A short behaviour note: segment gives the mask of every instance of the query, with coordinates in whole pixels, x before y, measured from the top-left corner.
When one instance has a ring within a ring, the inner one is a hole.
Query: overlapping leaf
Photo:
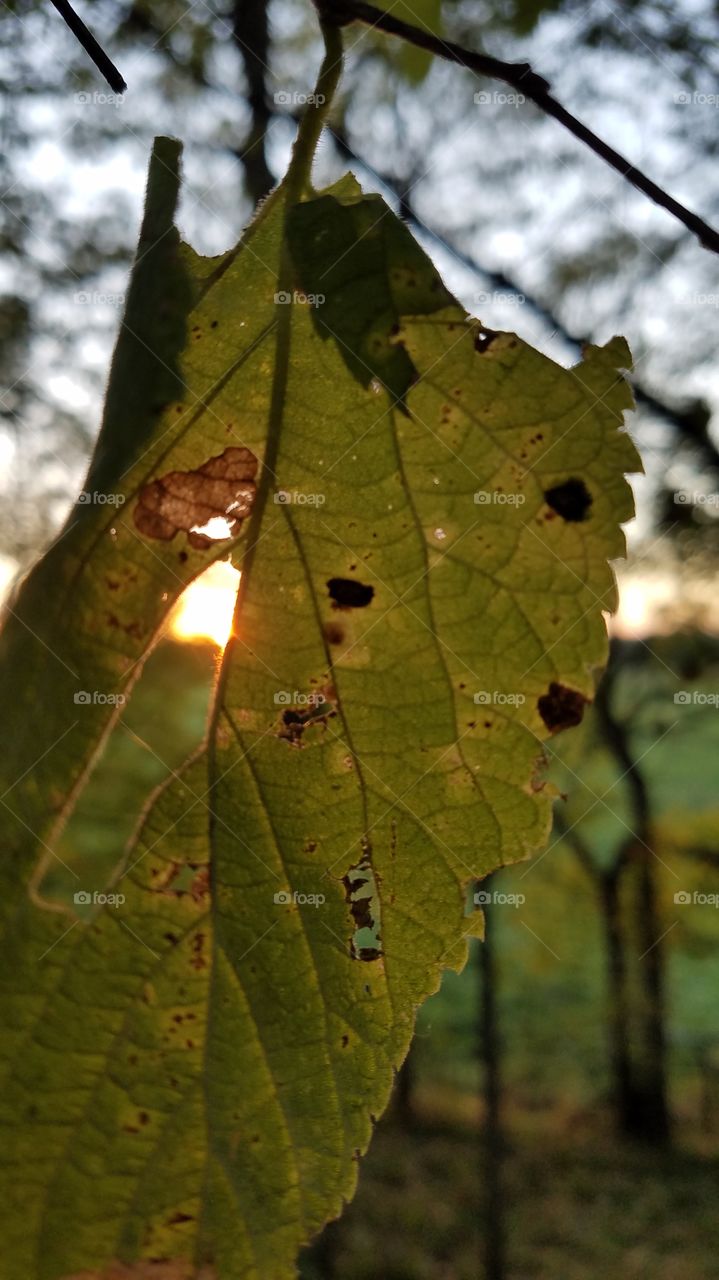
[[[122,486],[127,500],[112,521],[93,514],[76,538],[69,532],[19,597],[2,660],[14,657],[21,770],[47,754],[9,794],[5,942],[17,957],[6,990],[9,1042],[0,1112],[11,1224],[2,1228],[12,1280],[109,1275],[279,1279],[293,1274],[296,1251],[353,1192],[358,1163],[411,1037],[415,1008],[437,986],[443,966],[461,965],[480,918],[466,909],[470,881],[539,848],[548,828],[550,800],[541,780],[541,739],[580,718],[606,652],[602,611],[615,602],[607,559],[623,552],[619,523],[632,513],[624,472],[637,464],[620,419],[631,398],[620,373],[629,356],[622,340],[589,350],[581,366],[566,372],[510,334],[491,334],[463,314],[409,235],[377,197],[364,198],[350,179],[285,215],[280,190],[239,252],[204,266],[184,248],[160,281],[183,280],[192,294],[172,398],[142,392],[118,354],[110,398],[112,427],[89,485]],[[238,486],[226,519],[244,519],[233,553],[243,572],[235,634],[225,654],[207,746],[154,800],[114,887],[126,900],[73,927],[24,887],[52,821],[99,737],[105,708],[70,706],[72,685],[122,692],[171,596],[218,548],[198,545],[193,503],[220,503],[227,477]],[[161,320],[161,289],[143,304]]]

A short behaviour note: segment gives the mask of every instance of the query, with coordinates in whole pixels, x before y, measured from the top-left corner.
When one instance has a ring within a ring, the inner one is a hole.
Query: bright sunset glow
[[[233,614],[240,574],[228,561],[220,561],[213,564],[188,586],[177,602],[170,621],[170,633],[176,640],[191,641],[204,638],[210,640],[220,648],[224,648],[231,633]]]

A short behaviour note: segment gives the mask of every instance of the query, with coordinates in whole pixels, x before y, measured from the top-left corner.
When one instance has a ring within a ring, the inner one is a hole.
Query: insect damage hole
[[[497,331],[493,331],[483,327],[478,327],[475,333],[474,346],[476,351],[481,354],[485,353],[498,335]]]
[[[374,587],[351,579],[333,577],[328,580],[326,585],[334,608],[341,609],[362,608],[369,605],[374,596]]]
[[[593,499],[584,481],[580,478],[572,477],[566,481],[545,491],[544,498],[550,507],[567,522],[582,522],[587,518]]]
[[[345,897],[355,926],[354,933],[350,941],[350,954],[355,960],[370,961],[382,957],[380,930],[380,905],[376,878],[372,867],[370,843],[365,840],[362,844],[362,855],[358,862],[350,868],[343,878]]]
[[[133,515],[136,528],[147,537],[168,541],[181,531],[185,532],[189,545],[198,550],[207,549],[215,541],[235,536],[239,532],[243,519],[250,513],[255,499],[258,459],[249,448],[232,446],[191,471],[173,471],[145,485],[140,492]]]
[[[547,693],[539,697],[537,704],[538,711],[547,728],[552,734],[577,725],[582,721],[585,708],[589,700],[580,692],[553,681],[550,685]]]

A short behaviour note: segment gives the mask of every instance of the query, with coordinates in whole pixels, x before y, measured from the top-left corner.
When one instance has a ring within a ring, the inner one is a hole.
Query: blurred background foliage
[[[719,658],[716,596],[719,379],[716,364],[719,270],[716,258],[528,103],[373,32],[350,27],[346,80],[316,165],[318,186],[348,168],[401,212],[465,305],[491,328],[512,328],[562,364],[576,360],[581,344],[624,332],[634,353],[637,411],[630,426],[644,459],[609,676],[581,730],[551,743],[549,776],[564,797],[547,854],[494,876],[482,890],[525,900],[489,904],[490,940],[420,1013],[416,1042],[363,1168],[358,1197],[302,1259],[305,1280],[486,1280],[707,1279],[715,1274],[719,1235],[715,1206],[719,1150],[719,910],[719,799],[717,793]],[[229,248],[286,165],[302,94],[310,93],[321,50],[310,1],[98,0],[81,11],[131,86],[121,100],[107,89],[48,2],[13,0],[0,21],[0,81],[4,90],[0,171],[0,560],[6,580],[30,562],[60,527],[81,484],[97,424],[136,236],[151,138],[162,131],[186,144],[182,234],[203,252]],[[621,7],[595,0],[400,0],[395,14],[512,61],[529,59],[573,113],[711,222],[719,217],[716,8],[711,0],[633,0]],[[202,736],[218,650],[208,643],[178,644],[168,635],[154,651],[57,851],[87,889],[103,889],[143,797],[181,763]],[[64,897],[77,883],[59,864],[44,889]]]

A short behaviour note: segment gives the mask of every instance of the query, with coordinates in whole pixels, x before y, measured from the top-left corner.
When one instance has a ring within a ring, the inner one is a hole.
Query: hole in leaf
[[[481,354],[485,353],[498,335],[497,332],[489,329],[481,328],[476,331],[474,342],[475,350]]]
[[[551,682],[547,693],[539,697],[537,705],[538,710],[546,727],[553,733],[578,725],[582,719],[588,700],[584,695],[557,682]]]
[[[335,608],[342,609],[359,608],[366,607],[374,597],[374,587],[349,579],[334,577],[327,581],[329,594]]]
[[[365,961],[377,959],[382,955],[380,940],[380,906],[376,880],[371,861],[371,847],[365,840],[361,859],[343,877],[346,898],[355,927],[354,933],[350,943],[350,952],[353,958]]]
[[[548,489],[544,494],[545,502],[567,522],[580,522],[586,519],[593,500],[584,481],[578,478],[570,478],[566,482]]]

